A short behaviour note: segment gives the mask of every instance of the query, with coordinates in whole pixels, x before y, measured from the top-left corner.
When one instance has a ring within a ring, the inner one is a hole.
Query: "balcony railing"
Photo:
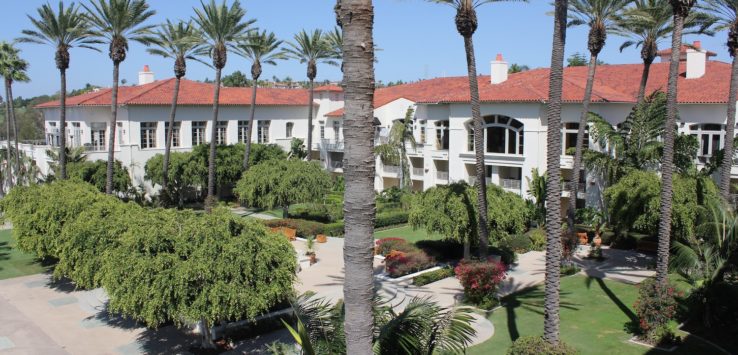
[[[395,165],[384,165],[384,172],[388,173],[397,174],[400,172],[400,167]]]
[[[84,145],[85,151],[94,151],[92,152],[99,151],[106,151],[106,146],[103,144],[98,145],[92,144],[86,144]]]
[[[437,171],[436,174],[436,178],[439,180],[447,181],[449,178],[449,173],[445,171]]]
[[[424,169],[422,168],[413,168],[412,171],[412,175],[417,176],[423,176],[424,174]]]
[[[344,149],[344,142],[342,141],[332,141],[327,139],[323,139],[321,143],[326,150],[331,151],[343,151]]]
[[[573,183],[569,181],[564,181],[566,182],[562,182],[562,190],[565,191],[571,192],[573,189]],[[582,193],[586,191],[586,184],[584,183],[579,183],[578,182],[577,187],[579,193]]]
[[[468,179],[468,183],[471,185],[475,185],[476,183],[476,176],[469,176]],[[492,179],[488,177],[486,179],[486,183],[489,184],[487,185],[492,184]]]
[[[343,161],[332,161],[331,163],[331,167],[334,169],[342,169],[343,167]]]
[[[504,189],[519,190],[521,189],[521,180],[513,179],[500,179],[500,184]]]

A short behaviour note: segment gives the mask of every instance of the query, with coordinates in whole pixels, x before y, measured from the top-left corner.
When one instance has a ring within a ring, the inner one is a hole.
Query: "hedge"
[[[264,220],[264,224],[269,227],[284,227],[296,229],[298,237],[305,238],[319,234],[323,234],[336,237],[344,235],[344,222],[340,221],[332,223],[323,223],[301,219],[287,218],[289,219]],[[375,228],[381,228],[403,224],[407,223],[408,217],[408,213],[404,211],[394,211],[396,212],[381,213],[376,215],[375,222]]]
[[[454,276],[454,270],[450,268],[443,268],[438,270],[433,271],[422,274],[413,278],[413,285],[420,286],[426,285],[446,278]]]

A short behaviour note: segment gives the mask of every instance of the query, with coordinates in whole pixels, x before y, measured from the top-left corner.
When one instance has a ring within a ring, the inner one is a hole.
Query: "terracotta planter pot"
[[[576,234],[580,245],[587,245],[589,240],[587,233],[583,232],[580,232]]]
[[[602,240],[600,236],[598,235],[596,235],[593,240],[595,247],[597,247],[601,246],[602,242]]]
[[[326,243],[327,241],[327,236],[322,234],[318,234],[316,237],[316,242],[321,243]]]

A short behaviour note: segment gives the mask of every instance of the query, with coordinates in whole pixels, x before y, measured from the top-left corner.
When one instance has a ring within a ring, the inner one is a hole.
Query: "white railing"
[[[476,176],[469,176],[467,181],[469,185],[475,185],[477,180],[476,181]],[[484,180],[486,180],[486,184],[492,184],[492,179],[488,177]]]
[[[500,179],[500,184],[504,189],[519,190],[521,189],[521,180],[511,179]]]
[[[422,168],[413,168],[412,170],[412,174],[415,176],[423,176],[424,174],[424,169]]]
[[[436,173],[436,177],[438,180],[442,180],[447,181],[449,177],[449,173],[445,171],[437,171]]]
[[[395,165],[384,165],[384,172],[389,173],[398,174],[400,171],[400,167]]]
[[[277,145],[285,151],[288,152],[292,151],[291,150],[292,138],[279,138],[275,140],[275,144]]]
[[[321,144],[323,148],[329,151],[343,151],[344,149],[344,142],[342,141],[338,141],[327,139],[321,139]]]
[[[342,169],[343,167],[343,161],[332,161],[331,163],[331,167],[334,169]]]

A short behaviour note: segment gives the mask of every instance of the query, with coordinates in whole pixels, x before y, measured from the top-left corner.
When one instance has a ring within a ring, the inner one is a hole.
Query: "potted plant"
[[[326,243],[327,241],[327,236],[324,234],[318,234],[316,237],[316,241],[319,243]]]
[[[317,261],[316,254],[313,248],[314,248],[314,237],[310,236],[306,239],[306,248],[307,246],[306,256],[309,256],[310,264],[311,265],[315,264]]]
[[[591,208],[587,208],[582,211],[583,219],[594,232],[594,237],[592,242],[595,247],[600,247],[602,243],[601,233],[602,229],[606,224],[606,219],[604,214],[602,211]]]

